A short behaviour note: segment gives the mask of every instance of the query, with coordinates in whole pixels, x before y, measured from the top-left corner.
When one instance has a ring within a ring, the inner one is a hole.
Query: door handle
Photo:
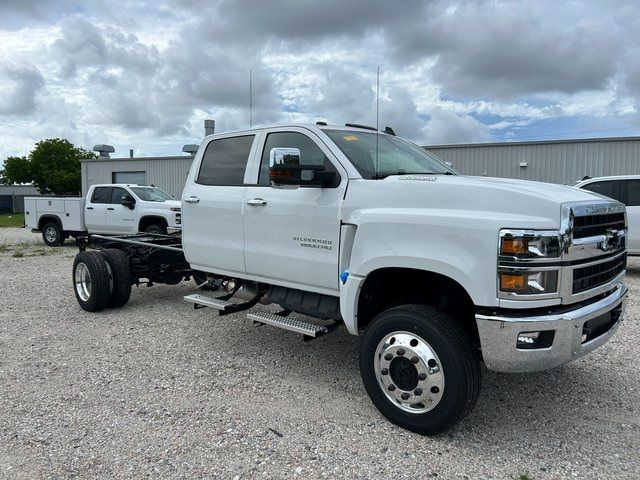
[[[199,203],[200,200],[199,197],[193,196],[191,196],[186,198],[183,200],[187,203],[194,204]]]
[[[113,211],[115,209],[111,207],[108,207],[107,210],[109,210]]]
[[[93,207],[86,207],[87,210],[93,210]]]
[[[247,204],[253,206],[265,206],[267,205],[267,201],[261,198],[255,198],[247,201]]]

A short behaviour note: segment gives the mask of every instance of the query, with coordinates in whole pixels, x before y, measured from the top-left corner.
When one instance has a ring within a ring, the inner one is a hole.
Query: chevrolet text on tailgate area
[[[384,132],[358,125],[334,126],[323,124],[266,127],[206,137],[194,159],[182,197],[182,232],[171,235],[152,233],[121,236],[87,235],[78,237],[79,250],[73,265],[74,290],[80,306],[89,312],[127,304],[133,284],[176,283],[193,278],[202,291],[184,298],[197,308],[210,307],[223,315],[244,310],[256,325],[268,324],[302,334],[306,341],[328,334],[343,324],[350,334],[361,335],[360,370],[366,391],[379,411],[395,424],[422,434],[435,434],[449,428],[470,413],[480,394],[481,361],[491,370],[506,372],[532,372],[563,365],[606,343],[616,331],[623,317],[627,289],[623,281],[626,263],[626,212],[623,204],[584,190],[536,182],[462,176],[420,147],[399,138],[388,126]]]

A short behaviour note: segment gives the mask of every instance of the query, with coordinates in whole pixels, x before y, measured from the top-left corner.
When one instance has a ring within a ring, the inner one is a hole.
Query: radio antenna
[[[252,126],[252,107],[253,109],[252,100],[252,71],[250,68],[249,77],[249,123],[250,129]]]
[[[375,163],[375,177],[379,176],[378,175],[378,149],[379,127],[379,84],[380,72],[380,68],[378,65],[377,69],[376,88],[376,140]]]

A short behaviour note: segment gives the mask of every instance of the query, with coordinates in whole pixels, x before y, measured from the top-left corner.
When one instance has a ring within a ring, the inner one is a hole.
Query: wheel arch
[[[463,329],[469,336],[472,342],[476,343],[478,335],[475,319],[475,304],[468,290],[457,280],[448,275],[435,271],[417,268],[403,267],[382,267],[369,272],[362,280],[356,293],[354,327],[355,332],[362,332],[379,313],[394,307],[407,304],[419,304],[432,306],[452,317]]]
[[[159,224],[166,228],[168,227],[168,222],[166,218],[160,215],[144,215],[139,219],[138,228],[138,232],[144,232],[149,226]]]
[[[52,222],[56,223],[61,232],[65,232],[64,231],[61,219],[56,215],[50,214],[45,214],[40,217],[38,221],[37,229],[42,230],[45,224]]]

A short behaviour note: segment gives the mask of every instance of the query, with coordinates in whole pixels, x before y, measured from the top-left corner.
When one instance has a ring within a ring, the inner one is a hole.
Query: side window
[[[243,184],[245,172],[252,144],[255,136],[253,135],[225,138],[211,141],[208,145],[204,155],[196,181],[197,183],[207,185],[217,185],[238,186]]]
[[[626,206],[640,206],[640,180],[626,180]]]
[[[600,182],[594,182],[583,186],[582,188],[611,198],[614,198],[614,181],[602,181]],[[615,190],[618,190],[617,187]]]
[[[111,187],[95,187],[91,200],[92,203],[109,203],[109,200]]]
[[[114,187],[112,190],[110,202],[112,204],[121,204],[122,199],[124,196],[130,194],[124,188],[118,187]]]
[[[270,149],[278,147],[298,148],[300,151],[300,164],[324,165],[327,171],[336,171],[335,167],[329,160],[317,144],[310,138],[302,133],[294,132],[274,132],[267,135],[262,155],[258,184],[265,186],[269,186],[269,165]]]

